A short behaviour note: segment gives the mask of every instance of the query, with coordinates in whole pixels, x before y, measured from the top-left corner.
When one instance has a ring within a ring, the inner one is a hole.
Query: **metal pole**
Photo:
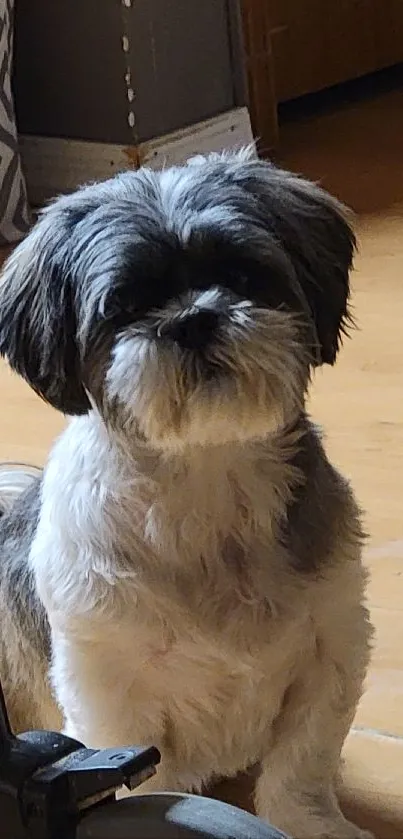
[[[12,729],[10,724],[6,706],[5,699],[1,683],[0,680],[0,751],[7,745],[13,737]]]

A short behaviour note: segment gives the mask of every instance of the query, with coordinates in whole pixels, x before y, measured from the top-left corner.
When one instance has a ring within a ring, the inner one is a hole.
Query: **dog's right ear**
[[[74,289],[69,254],[69,240],[77,219],[77,213],[64,211],[66,199],[60,199],[48,208],[22,243],[18,245],[4,266],[0,286],[0,355],[7,358],[12,369],[21,375],[41,397],[57,409],[67,414],[77,415],[85,413],[90,409],[90,403],[81,379],[79,350],[77,344],[77,330]]]

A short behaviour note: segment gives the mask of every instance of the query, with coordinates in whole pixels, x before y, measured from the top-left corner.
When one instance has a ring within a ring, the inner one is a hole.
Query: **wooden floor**
[[[330,454],[352,480],[367,515],[367,527],[370,537],[366,558],[371,571],[370,602],[377,635],[367,692],[356,717],[357,730],[352,733],[346,747],[344,806],[365,826],[376,828],[379,839],[403,838],[403,338],[403,93],[395,91],[323,116],[287,124],[282,130],[282,157],[285,165],[318,180],[358,211],[357,230],[361,247],[354,276],[354,306],[360,329],[346,345],[335,368],[318,373],[313,386],[311,408],[314,418],[325,426]],[[1,366],[0,458],[42,463],[54,437],[63,428],[63,419],[41,403],[24,385]],[[246,803],[247,782],[220,790],[223,795]]]
[[[370,537],[366,557],[371,574],[370,603],[377,634],[368,686],[356,719],[357,731],[352,734],[346,748],[346,802],[355,809],[365,826],[377,827],[380,839],[403,837],[403,351],[402,347],[403,295],[403,93],[399,90],[321,117],[285,126],[283,133],[283,156],[285,165],[321,182],[356,210],[360,251],[353,280],[355,312],[360,328],[345,346],[336,367],[322,372],[316,377],[312,393],[312,414],[326,429],[329,453],[351,479],[367,515],[367,527]]]

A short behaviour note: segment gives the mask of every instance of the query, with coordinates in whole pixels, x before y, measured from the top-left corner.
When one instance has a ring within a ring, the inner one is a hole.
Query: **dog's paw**
[[[326,819],[322,823],[318,820],[301,820],[292,824],[283,822],[282,824],[274,821],[275,826],[280,827],[285,833],[285,834],[293,839],[377,839],[372,832],[362,829],[353,823],[343,818],[339,819]]]
[[[304,833],[302,837],[298,832],[299,831],[292,833],[293,839],[376,839],[373,833],[369,831],[360,828],[356,825],[350,822],[344,822],[343,824],[331,826],[327,825],[313,834],[312,832]]]
[[[317,839],[376,839],[375,835],[371,832],[363,829],[358,828],[357,826],[352,824],[350,829],[344,832],[334,832],[322,834]]]

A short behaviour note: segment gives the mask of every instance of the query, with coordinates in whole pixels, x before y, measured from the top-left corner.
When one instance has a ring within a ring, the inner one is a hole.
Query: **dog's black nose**
[[[194,309],[164,325],[162,334],[174,341],[181,347],[185,349],[198,350],[202,349],[208,345],[217,329],[219,321],[219,314],[209,309]]]

